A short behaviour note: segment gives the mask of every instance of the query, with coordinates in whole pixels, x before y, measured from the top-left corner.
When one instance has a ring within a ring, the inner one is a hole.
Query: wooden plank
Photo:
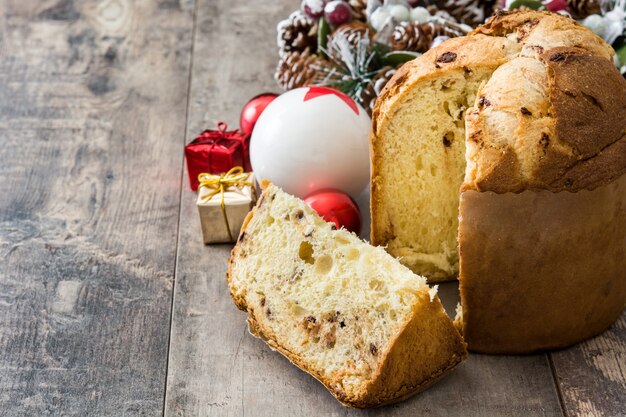
[[[156,415],[162,412],[163,405],[178,218],[183,135],[185,124],[193,16],[193,1],[112,0],[108,1],[38,0],[3,0],[0,7],[0,185],[0,415]]]
[[[562,415],[547,356],[503,357],[473,355],[453,374],[429,390],[408,401],[378,410],[364,412],[345,409],[314,379],[291,365],[288,361],[248,334],[244,314],[236,309],[230,298],[225,280],[226,261],[231,245],[202,246],[195,194],[185,189],[183,193],[179,244],[166,401],[166,416],[194,415],[201,416],[299,416],[390,415],[493,416]],[[262,1],[251,7],[249,1],[203,0],[198,5],[191,87],[188,140],[197,132],[221,120],[233,124],[237,122],[240,109],[247,99],[261,92],[276,90],[272,76],[277,57],[275,42],[275,24],[298,6],[294,0]],[[453,283],[440,287],[447,307],[453,310],[458,298],[458,287]],[[186,176],[182,184],[187,187]]]
[[[199,219],[195,204],[195,193],[189,191],[187,173],[184,174],[179,245],[176,276],[165,414],[169,416],[200,415],[238,416],[242,414],[243,388],[243,345],[251,337],[247,333],[244,315],[233,306],[225,281],[226,261],[231,245],[204,246],[201,239]],[[225,121],[231,126],[237,127],[240,109],[248,99],[259,93],[267,91],[279,91],[272,77],[275,67],[275,25],[280,16],[284,16],[295,6],[291,0],[266,0],[257,2],[254,7],[244,0],[203,0],[197,6],[188,126],[188,141],[198,132],[220,121]]]
[[[626,415],[626,313],[623,313],[619,320],[601,335],[568,349],[552,353],[551,358],[566,413],[569,417],[578,416],[621,416]]]

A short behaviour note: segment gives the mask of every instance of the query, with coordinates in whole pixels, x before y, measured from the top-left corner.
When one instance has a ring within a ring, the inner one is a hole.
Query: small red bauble
[[[552,12],[567,11],[568,9],[567,1],[565,0],[552,0],[545,4],[545,7]]]
[[[242,110],[240,117],[240,130],[247,134],[251,134],[257,120],[261,114],[269,104],[269,103],[275,99],[278,95],[274,93],[264,93],[256,96],[246,103]]]
[[[346,2],[339,0],[335,0],[327,3],[324,7],[324,16],[328,22],[332,26],[338,26],[351,21],[353,17],[352,9],[350,5]]]
[[[350,196],[340,191],[331,189],[325,189],[313,193],[307,196],[304,201],[328,222],[334,222],[337,228],[343,227],[348,230],[359,235],[361,228],[361,215],[357,204]]]

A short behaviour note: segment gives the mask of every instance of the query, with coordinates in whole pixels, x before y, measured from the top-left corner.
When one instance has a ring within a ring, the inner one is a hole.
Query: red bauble
[[[264,93],[256,96],[246,103],[242,110],[240,117],[240,130],[247,134],[251,134],[255,124],[260,115],[269,104],[272,101],[278,96],[278,94],[272,93]]]
[[[328,22],[332,26],[338,26],[351,21],[353,17],[352,7],[346,2],[339,0],[335,0],[327,3],[324,7],[324,16]]]
[[[565,0],[552,0],[545,4],[545,7],[552,12],[567,11],[568,9],[567,1]]]
[[[313,193],[307,196],[304,201],[328,222],[334,222],[337,228],[343,227],[348,230],[359,235],[361,228],[361,215],[357,204],[350,196],[340,191],[331,189],[325,189]]]

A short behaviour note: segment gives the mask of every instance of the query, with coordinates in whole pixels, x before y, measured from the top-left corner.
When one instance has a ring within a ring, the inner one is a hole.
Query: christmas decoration
[[[204,244],[226,242],[233,242],[238,235],[246,216],[253,206],[256,200],[256,193],[253,174],[244,172],[242,167],[234,167],[226,173],[219,175],[212,175],[204,172],[198,176],[199,185],[197,203],[202,229]]]
[[[450,37],[462,35],[461,32],[445,26],[432,22],[419,24],[414,22],[402,22],[395,27],[391,35],[390,44],[391,49],[408,51],[425,52],[430,48],[435,37],[440,36],[446,36]]]
[[[579,19],[583,19],[590,15],[599,14],[601,11],[601,0],[566,0],[568,10],[574,18]]]
[[[391,15],[387,9],[380,7],[373,12],[369,19],[370,24],[374,30],[379,31],[389,22],[392,21]]]
[[[191,189],[196,192],[199,184],[198,175],[202,173],[219,174],[226,172],[235,166],[241,166],[247,171],[251,171],[248,149],[249,145],[250,135],[237,130],[233,131],[227,131],[227,124],[221,121],[217,126],[218,130],[206,130],[199,135],[191,142],[185,146],[185,153]]]
[[[427,49],[433,39],[427,39],[424,37],[419,24],[415,24],[411,22],[402,22],[395,27],[391,36],[390,45],[392,49],[403,51],[416,51],[421,50],[423,51]]]
[[[301,52],[307,51],[314,52],[317,50],[317,25],[315,21],[310,19],[301,11],[295,11],[286,19],[280,22],[277,27],[278,36],[277,41],[280,55],[294,51]]]
[[[626,0],[605,0],[601,5],[600,13],[596,14],[591,14],[584,18],[581,23],[589,28],[604,39],[608,43],[612,45],[616,51],[623,45],[623,39],[626,34]],[[595,10],[595,4],[586,4],[581,2],[579,3],[570,3],[571,11],[577,15],[585,14],[585,10]]]
[[[376,52],[372,49],[371,41],[368,35],[357,32],[339,31],[333,35],[332,42],[328,43],[327,55],[332,65],[321,70],[324,77],[320,84],[335,88],[354,98],[362,104],[361,96],[364,88],[372,81],[379,70],[372,70],[372,63],[376,57]]]
[[[602,37],[605,35],[606,27],[605,22],[602,16],[597,14],[593,14],[588,16],[582,21],[583,25],[584,25],[590,29],[599,36]]]
[[[371,39],[372,33],[366,23],[355,21],[350,23],[339,26],[328,38],[326,48],[329,48],[328,43],[332,49],[332,44],[340,42],[344,39],[347,41],[351,48],[356,48],[361,39],[365,37]]]
[[[361,21],[366,21],[367,13],[366,11],[367,7],[367,0],[349,0],[349,4],[352,8],[353,15],[354,19]]]
[[[302,10],[309,18],[313,19],[317,19],[323,16],[324,12],[325,0],[303,0],[301,6],[302,6]]]
[[[408,21],[410,17],[410,13],[409,8],[401,4],[395,4],[397,5],[393,5],[389,6],[389,15],[395,20],[400,22],[404,21]]]
[[[460,24],[449,14],[432,5],[437,1],[375,0],[303,0],[300,9],[278,24],[278,45],[280,58],[274,77],[285,90],[311,85],[320,85],[335,88],[349,95],[370,112],[372,82],[384,79],[378,76],[383,69],[389,66],[398,67],[429,49],[436,36],[454,37],[465,34],[471,30],[469,26]],[[393,33],[401,24],[406,24],[405,34]],[[473,4],[467,0],[456,0],[456,8],[463,7],[464,1]]]
[[[603,17],[606,28],[605,33],[603,37],[607,43],[612,44],[620,37],[626,34],[626,0],[608,0],[602,5],[604,6],[602,12]]]
[[[388,66],[381,69],[365,88],[361,94],[361,102],[370,115],[373,111],[375,102],[377,97],[378,97],[388,81],[392,78],[396,71],[396,67]]]
[[[344,228],[358,235],[361,230],[361,215],[358,206],[352,198],[339,190],[327,189],[314,192],[305,198],[304,201],[328,222],[334,222],[337,228]]]
[[[410,22],[425,23],[433,17],[427,8],[420,6],[411,8],[410,4],[406,1],[403,5],[401,1],[399,4],[394,4],[382,5],[373,11],[369,19],[370,24],[377,32],[384,32],[385,27],[404,22]],[[438,9],[434,8],[436,12]]]
[[[359,195],[369,182],[369,152],[368,135],[371,121],[363,109],[351,98],[339,91],[324,87],[306,87],[288,91],[270,103],[258,120],[253,132],[250,146],[252,166],[256,175],[262,179],[268,179],[288,192],[302,198],[314,191],[325,188],[335,188],[354,196]]]
[[[334,0],[327,3],[324,8],[324,16],[330,25],[336,26],[350,22],[352,19],[352,10],[349,4],[344,2],[340,0]]]
[[[380,76],[382,69],[391,66],[396,68],[450,38],[465,35],[500,9],[524,9],[547,10],[564,14],[570,13],[601,36],[617,50],[621,47],[626,23],[626,0],[345,0],[341,1],[315,0],[303,0],[299,11],[293,13],[278,25],[278,43],[280,59],[277,66],[275,77],[280,86],[286,90],[311,85],[320,85],[335,88],[349,95],[366,109],[371,115],[373,84],[387,78]],[[618,54],[616,60],[617,66],[626,67]]]
[[[329,62],[317,56],[306,51],[301,53],[297,52],[293,52],[285,55],[280,59],[279,64],[276,70],[275,77],[278,83],[283,89],[288,90],[309,85],[317,84],[323,81],[324,77],[322,68],[330,69]]]
[[[278,95],[273,93],[262,93],[264,94],[257,95],[245,104],[240,115],[240,127],[241,131],[247,134],[251,134],[254,126],[259,116],[271,101],[275,99]]]
[[[493,14],[496,0],[435,0],[435,4],[440,10],[444,10],[450,13],[457,21],[474,27],[485,22],[485,20]]]
[[[544,4],[546,8],[546,9],[553,12],[559,12],[566,11],[568,10],[568,6],[566,0],[552,0]]]
[[[444,20],[454,22],[457,20],[446,10],[441,10],[436,7],[431,5],[427,9],[432,15]],[[431,19],[433,18],[429,18],[429,20]]]
[[[543,11],[547,10],[542,0],[505,0],[505,9],[512,10],[543,10]]]
[[[410,20],[417,23],[426,23],[430,18],[430,13],[426,8],[422,7],[414,7],[410,12]]]

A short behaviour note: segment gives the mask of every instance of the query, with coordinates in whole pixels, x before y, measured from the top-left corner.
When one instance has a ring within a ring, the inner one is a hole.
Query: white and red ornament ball
[[[360,233],[362,221],[360,211],[356,202],[349,195],[337,190],[327,189],[314,192],[305,198],[304,201],[328,222],[334,222],[337,228],[344,228],[358,235]]]
[[[336,90],[326,87],[312,86],[294,89],[282,94],[268,105],[259,118],[253,131],[250,144],[250,157],[253,170],[259,179],[268,179],[289,193],[303,198],[315,191],[328,188],[336,189],[355,197],[359,195],[369,183],[369,152],[368,135],[371,121],[364,109],[348,96]]]

